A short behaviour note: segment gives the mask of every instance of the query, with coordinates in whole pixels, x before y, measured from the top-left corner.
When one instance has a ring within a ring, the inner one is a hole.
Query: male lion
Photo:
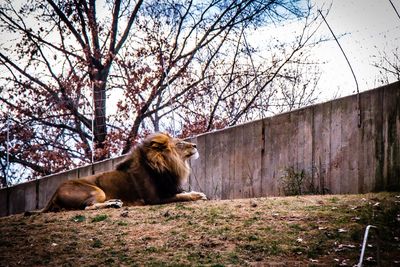
[[[205,194],[198,192],[183,192],[181,186],[187,179],[190,173],[190,168],[187,160],[198,158],[198,152],[195,144],[191,143],[175,138],[163,133],[156,133],[149,136],[136,146],[126,158],[118,164],[115,170],[78,179],[70,180],[63,182],[58,188],[47,205],[41,212],[81,209],[93,209],[107,207],[118,207],[122,206],[122,202],[128,205],[160,204],[174,202],[192,201],[206,199]]]

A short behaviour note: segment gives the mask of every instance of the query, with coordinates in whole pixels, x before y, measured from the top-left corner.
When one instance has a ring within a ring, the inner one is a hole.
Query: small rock
[[[128,211],[129,210],[125,210],[121,212],[120,216],[123,217],[128,217],[129,216]]]
[[[258,206],[258,204],[253,200],[250,201],[250,206],[254,208]]]
[[[356,246],[352,244],[339,244],[337,250],[337,251],[341,251],[347,249],[352,249],[356,248]]]
[[[168,217],[172,215],[171,214],[169,210],[167,210],[163,215],[164,217]]]
[[[367,256],[366,261],[371,262],[375,262],[375,259],[372,257],[368,257]]]

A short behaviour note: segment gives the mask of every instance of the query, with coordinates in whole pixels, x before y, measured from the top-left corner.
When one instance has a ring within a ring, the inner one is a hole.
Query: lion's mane
[[[183,191],[181,187],[188,179],[190,172],[190,168],[188,162],[190,155],[186,155],[187,149],[191,149],[190,144],[181,142],[177,143],[169,135],[163,134],[155,134],[145,139],[141,144],[134,148],[130,155],[123,161],[117,165],[116,170],[128,173],[131,179],[139,181],[146,185],[145,181],[152,181],[148,185],[155,188],[159,198],[167,198]],[[183,151],[178,151],[177,147],[184,144]],[[149,190],[140,190],[144,192]]]

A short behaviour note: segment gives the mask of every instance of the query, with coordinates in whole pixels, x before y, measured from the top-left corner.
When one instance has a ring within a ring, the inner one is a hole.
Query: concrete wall
[[[312,182],[320,193],[363,193],[372,191],[400,189],[400,82],[389,85],[360,94],[361,113],[361,127],[358,127],[359,119],[358,99],[355,95],[316,105],[211,133],[200,135],[191,139],[198,145],[201,157],[191,163],[193,171],[188,185],[191,189],[205,192],[210,199],[228,199],[278,195],[282,194],[281,178],[290,167],[299,172],[305,171],[308,183]],[[35,181],[0,190],[0,216],[17,213],[36,208],[42,208],[62,181],[112,169],[121,158],[117,158],[66,172],[42,178]]]
[[[349,193],[361,193],[384,190],[400,190],[400,82],[389,85],[360,94],[361,124],[359,128],[358,97],[355,95],[282,114],[272,117],[216,132],[195,137],[191,140],[197,143],[203,157],[192,163],[193,171],[190,182],[192,190],[199,190],[216,199],[243,198],[276,195],[282,195],[282,178],[290,166],[299,172],[304,170],[308,180],[303,190],[308,191],[312,182],[317,192],[324,193],[344,194]]]

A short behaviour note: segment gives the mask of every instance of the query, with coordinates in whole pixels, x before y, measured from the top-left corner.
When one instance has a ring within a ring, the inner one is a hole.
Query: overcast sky
[[[329,24],[337,36],[343,35],[339,41],[347,56],[354,70],[361,91],[374,88],[380,84],[377,81],[379,74],[377,69],[372,65],[379,53],[385,51],[389,53],[399,47],[400,27],[400,20],[392,6],[389,0],[315,0],[318,7],[332,5],[330,12],[326,18]],[[355,82],[343,55],[334,41],[330,41],[322,44],[315,51],[315,57],[328,63],[321,66],[323,72],[320,85],[324,90],[324,96],[329,97],[335,90],[342,96],[355,92]],[[325,24],[320,29],[321,34],[329,34],[329,31]],[[400,0],[392,0],[398,12],[400,12]]]

